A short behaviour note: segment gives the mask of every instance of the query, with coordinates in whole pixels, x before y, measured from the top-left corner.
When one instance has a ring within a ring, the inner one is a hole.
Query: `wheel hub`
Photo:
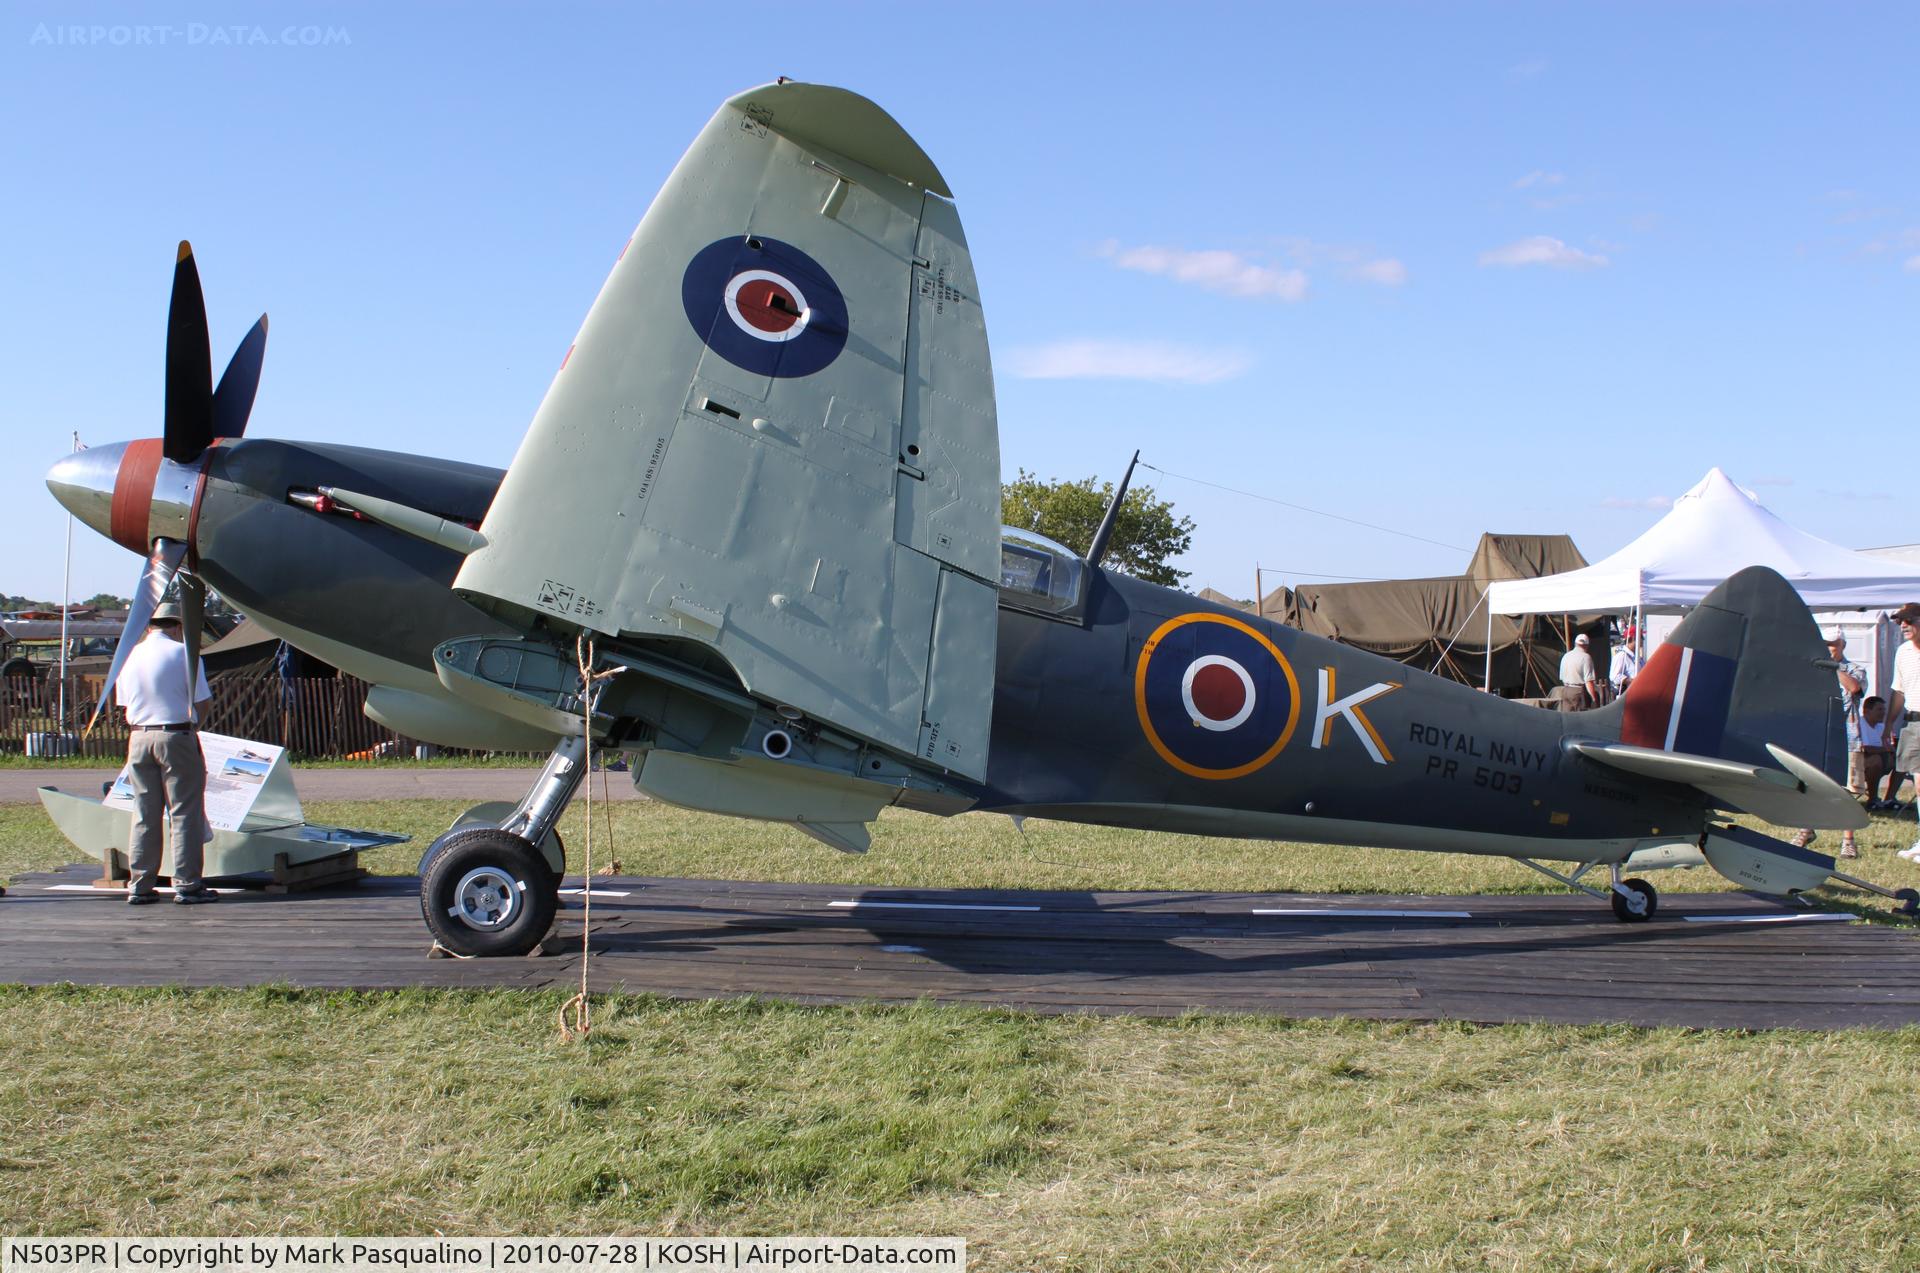
[[[483,866],[465,873],[454,889],[454,905],[449,908],[448,914],[477,931],[495,931],[508,926],[516,916],[522,904],[519,884],[509,872],[494,866]]]

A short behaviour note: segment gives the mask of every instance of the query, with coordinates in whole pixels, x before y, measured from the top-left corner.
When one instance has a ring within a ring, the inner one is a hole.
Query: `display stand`
[[[287,892],[350,883],[366,875],[357,862],[361,850],[408,841],[412,837],[307,824],[283,747],[203,732],[198,735],[208,768],[206,808],[210,837],[204,852],[203,875],[210,878],[266,873],[272,876],[271,891]],[[104,799],[91,799],[47,787],[39,788],[40,800],[57,827],[76,847],[104,865],[95,887],[125,888],[135,802],[125,767]],[[160,875],[172,876],[172,846],[163,847]]]

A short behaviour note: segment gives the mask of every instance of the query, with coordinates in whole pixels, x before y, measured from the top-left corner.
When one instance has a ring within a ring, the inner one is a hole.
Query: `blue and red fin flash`
[[[1624,697],[1621,741],[1631,745],[1705,756],[1718,756],[1727,721],[1737,666],[1733,659],[1685,646],[1665,644],[1657,648]]]

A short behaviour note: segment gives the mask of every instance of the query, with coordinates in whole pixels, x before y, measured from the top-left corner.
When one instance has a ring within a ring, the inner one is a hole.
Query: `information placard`
[[[281,823],[298,823],[302,816],[286,770],[284,747],[202,731],[197,733],[206,765],[205,813],[211,829],[235,831],[256,829],[243,824],[262,802],[263,793],[271,792],[272,820]],[[129,767],[124,767],[102,803],[131,808],[134,802]],[[292,809],[284,807],[292,799]]]

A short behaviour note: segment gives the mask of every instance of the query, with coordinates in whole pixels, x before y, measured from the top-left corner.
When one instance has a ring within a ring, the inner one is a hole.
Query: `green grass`
[[[508,992],[372,994],[0,990],[11,1043],[0,1094],[0,1231],[57,1233],[794,1232],[966,1235],[976,1269],[1466,1269],[1913,1268],[1911,1183],[1920,1167],[1920,1032],[1824,1034],[1370,1024],[1219,1018],[1176,1021],[1038,1017],[962,1008],[835,1008],[604,1000],[585,1046],[556,1042],[553,997]]]
[[[825,1008],[604,997],[586,1045],[556,1041],[557,996],[494,992],[0,990],[7,1063],[0,1070],[0,1232],[592,1233],[597,1232],[963,1234],[977,1269],[1913,1269],[1914,1180],[1920,1177],[1920,1031],[1808,1033],[1425,1025],[1201,1017],[1174,1022],[1029,1015],[946,1006]],[[617,856],[623,872],[894,886],[1557,893],[1559,886],[1501,859],[1151,835],[975,815],[947,820],[889,812],[865,857],[837,855],[790,830],[627,801],[596,806],[595,865]],[[375,870],[404,873],[462,806],[449,800],[310,804],[312,820],[414,834],[420,842],[368,855]],[[0,806],[0,875],[52,868],[75,857],[35,806]],[[1891,853],[1911,840],[1913,823],[1879,818],[1862,839],[1861,874],[1906,885],[1920,874]],[[1668,892],[1727,887],[1710,870],[1658,874]],[[585,844],[584,804],[562,824],[576,870]]]

